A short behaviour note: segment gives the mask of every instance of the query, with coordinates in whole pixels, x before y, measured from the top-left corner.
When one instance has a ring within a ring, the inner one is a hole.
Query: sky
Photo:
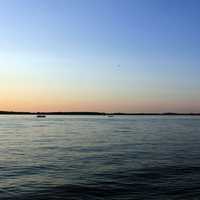
[[[31,111],[89,111],[112,112],[200,112],[200,83],[199,79],[200,69],[200,25],[200,0],[89,0],[0,0],[0,110]]]

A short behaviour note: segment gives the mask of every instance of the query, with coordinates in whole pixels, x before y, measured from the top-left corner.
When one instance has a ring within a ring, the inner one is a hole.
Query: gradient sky
[[[80,111],[137,112],[200,112],[200,11],[200,0],[195,0],[0,0],[0,110],[33,111]]]

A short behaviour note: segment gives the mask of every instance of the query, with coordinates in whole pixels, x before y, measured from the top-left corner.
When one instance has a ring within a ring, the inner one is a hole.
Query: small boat
[[[47,116],[43,115],[37,115],[37,118],[45,118]]]
[[[114,117],[114,115],[110,114],[111,115],[107,115],[107,117]]]

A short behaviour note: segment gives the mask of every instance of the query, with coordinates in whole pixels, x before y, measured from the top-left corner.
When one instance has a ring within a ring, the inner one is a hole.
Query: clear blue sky
[[[199,79],[200,69],[200,25],[200,1],[196,0],[64,0],[0,0],[0,89],[1,93],[0,110],[75,111],[86,110],[132,112],[166,112],[170,111],[183,112],[200,112],[200,83]]]

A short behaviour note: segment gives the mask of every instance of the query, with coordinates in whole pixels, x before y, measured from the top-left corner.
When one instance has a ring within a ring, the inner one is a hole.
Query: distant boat
[[[110,117],[114,117],[114,115],[110,115],[112,114],[106,116]]]
[[[45,118],[47,116],[43,115],[37,115],[37,118]]]

